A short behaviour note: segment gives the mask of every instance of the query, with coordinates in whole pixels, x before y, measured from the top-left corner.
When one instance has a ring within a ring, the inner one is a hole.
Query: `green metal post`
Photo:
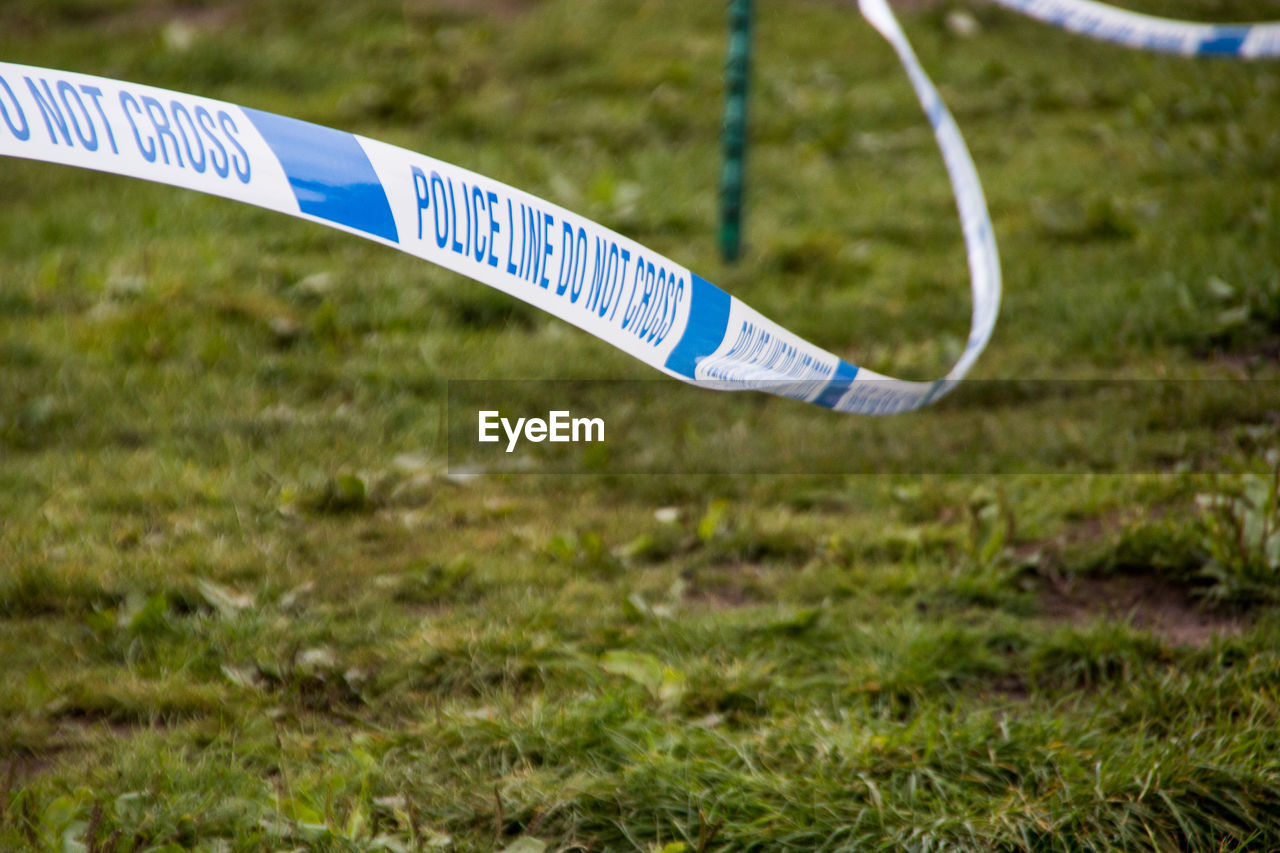
[[[719,241],[722,257],[728,262],[735,262],[739,255],[741,242],[743,194],[745,173],[744,164],[747,134],[747,109],[749,85],[752,0],[729,0],[730,37],[726,67],[726,94],[722,133],[723,157],[720,186],[720,222]]]

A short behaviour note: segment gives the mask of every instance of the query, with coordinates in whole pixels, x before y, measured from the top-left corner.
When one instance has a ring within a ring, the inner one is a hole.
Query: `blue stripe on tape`
[[[683,335],[666,360],[665,367],[687,378],[693,378],[698,362],[718,349],[724,339],[727,330],[730,308],[730,298],[728,294],[696,274],[691,273],[692,284],[689,319]]]
[[[1249,33],[1249,27],[1220,27],[1215,29],[1211,37],[1201,42],[1196,51],[1201,54],[1212,55],[1233,55],[1238,53]]]
[[[859,368],[841,359],[838,364],[835,374],[825,388],[813,402],[818,405],[829,408],[833,408],[849,389],[852,381],[856,376]]]
[[[352,134],[294,119],[245,107],[244,111],[277,156],[289,180],[302,212],[398,243],[398,233],[386,194],[367,156]]]

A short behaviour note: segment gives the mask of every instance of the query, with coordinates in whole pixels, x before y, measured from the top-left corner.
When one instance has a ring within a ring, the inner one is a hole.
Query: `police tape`
[[[1188,22],[1157,17],[1116,8],[1091,0],[994,0],[997,4],[1075,33],[1133,48],[1191,56],[1215,56],[1255,59],[1280,57],[1280,22],[1248,24],[1215,24]]]
[[[885,414],[915,409],[948,392],[975,362],[992,334],[1001,295],[1000,269],[990,218],[975,168],[956,124],[921,67],[885,0],[860,0],[861,11],[897,52],[932,126],[955,192],[969,264],[972,295],[971,329],[965,349],[945,378],[932,382],[899,381],[856,366],[804,340],[679,264],[601,225],[533,195],[455,165],[368,138],[218,100],[90,75],[0,62],[0,154],[86,168],[196,190],[310,220],[381,243],[449,269],[536,306],[596,336],[666,374],[697,385],[726,390],[756,389],[848,413]]]

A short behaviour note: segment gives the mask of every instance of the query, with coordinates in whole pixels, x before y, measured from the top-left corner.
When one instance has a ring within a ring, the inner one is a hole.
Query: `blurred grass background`
[[[831,473],[799,476],[462,476],[446,468],[444,413],[449,379],[653,379],[653,372],[587,335],[453,274],[322,227],[192,193],[42,164],[3,160],[0,179],[0,848],[20,850],[1022,850],[1238,850],[1280,848],[1280,508],[1275,408],[1270,403],[1133,407],[1085,389],[1063,401],[1012,400],[987,417],[981,401],[884,420],[847,418],[797,404],[707,392],[652,415],[645,429],[677,448],[695,409],[723,413],[723,450],[764,429],[780,445],[817,442]],[[724,5],[669,0],[170,4],[110,0],[12,0],[0,7],[0,57],[196,92],[359,132],[483,172],[586,214],[680,261],[816,343],[883,373],[938,376],[963,345],[969,310],[966,268],[949,188],[930,133],[891,52],[847,5],[796,0],[759,5],[745,260],[725,268],[714,246]],[[1007,285],[1000,325],[975,374],[986,379],[1276,379],[1280,339],[1280,70],[1267,63],[1196,62],[1092,44],[982,3],[942,3],[908,9],[904,26],[967,136],[991,205]],[[1023,476],[851,476],[844,448],[877,446],[930,472],[938,446],[984,470],[1010,470],[1039,434],[1126,437],[1092,474],[1075,459]],[[1207,20],[1280,19],[1280,2],[1185,0],[1132,8]],[[544,383],[530,388],[513,406],[553,407]],[[1127,462],[1149,474],[1109,475]]]

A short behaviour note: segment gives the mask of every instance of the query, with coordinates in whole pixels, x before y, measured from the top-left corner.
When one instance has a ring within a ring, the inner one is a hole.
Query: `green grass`
[[[214,198],[45,164],[0,162],[0,850],[621,850],[1263,850],[1280,848],[1280,508],[1275,476],[1280,216],[1280,69],[1265,63],[1193,62],[1093,44],[982,4],[976,38],[952,36],[942,7],[905,15],[905,26],[968,138],[991,205],[1007,285],[1000,325],[975,374],[981,379],[1258,379],[1254,384],[972,384],[935,409],[885,420],[847,418],[784,401],[640,383],[588,390],[623,425],[611,457],[578,460],[594,474],[461,476],[447,469],[449,380],[654,379],[653,372],[584,334],[457,276],[337,232]],[[0,7],[0,57],[197,92],[364,133],[484,172],[594,217],[665,253],[850,361],[897,375],[937,376],[962,345],[969,310],[965,262],[949,189],[926,124],[890,51],[849,7],[796,0],[760,5],[745,260],[731,269],[716,259],[714,225],[724,25],[721,3],[547,1],[521,12],[447,11],[431,2],[201,5],[19,0]],[[1145,9],[1214,20],[1280,18],[1280,4],[1187,0]],[[1150,591],[1137,607],[1059,606],[1075,581]],[[511,381],[512,407],[546,410],[574,386]],[[1197,619],[1190,642],[1164,624],[1170,596]]]

